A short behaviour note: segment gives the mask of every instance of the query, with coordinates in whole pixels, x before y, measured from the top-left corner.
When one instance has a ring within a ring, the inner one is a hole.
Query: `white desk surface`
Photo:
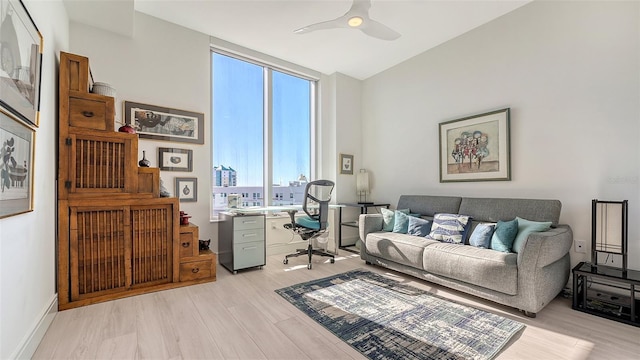
[[[302,205],[280,205],[282,206],[247,207],[226,209],[225,211],[232,213],[243,214],[253,214],[269,212],[283,212],[302,211]],[[331,209],[337,208],[344,207],[344,205],[334,204],[330,204],[329,207]]]

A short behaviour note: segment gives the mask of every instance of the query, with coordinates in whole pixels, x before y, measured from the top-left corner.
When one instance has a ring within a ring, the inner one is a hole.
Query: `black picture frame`
[[[0,0],[0,60],[0,105],[14,114],[22,121],[26,122],[30,126],[39,127],[40,92],[42,61],[43,38],[25,6],[21,0]]]
[[[34,195],[34,171],[35,130],[21,121],[12,113],[0,107],[0,218],[3,218],[27,212],[33,211]]]
[[[174,148],[162,148],[158,148],[158,162],[160,170],[169,171],[173,171],[192,172],[193,166],[193,150]]]
[[[198,144],[204,144],[204,114],[195,112],[127,101],[124,101],[124,111],[125,123],[135,128],[140,138]]]
[[[179,200],[181,202],[197,202],[197,177],[175,177],[175,195]]]

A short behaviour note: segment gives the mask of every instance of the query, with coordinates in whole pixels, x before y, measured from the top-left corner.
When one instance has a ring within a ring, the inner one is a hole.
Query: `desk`
[[[344,222],[342,220],[342,207],[355,207],[360,208],[360,214],[367,214],[370,207],[384,207],[389,208],[390,204],[364,203],[340,203],[339,214],[338,239],[338,248],[341,249],[352,252],[356,253],[360,252],[348,248],[342,245],[342,226],[345,226],[355,228],[359,228],[358,220],[354,221]]]
[[[573,297],[572,308],[576,310],[635,326],[640,326],[640,316],[638,312],[640,308],[640,302],[636,297],[636,287],[640,285],[640,271],[628,270],[623,272],[623,270],[600,265],[596,266],[582,261],[573,270]],[[590,289],[590,284],[598,284],[603,290]],[[616,288],[620,290],[616,292],[607,292],[612,290]]]

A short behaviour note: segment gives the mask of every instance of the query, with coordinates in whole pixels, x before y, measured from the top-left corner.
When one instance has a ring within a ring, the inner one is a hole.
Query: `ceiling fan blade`
[[[340,17],[335,19],[323,22],[313,24],[294,30],[294,34],[303,34],[318,30],[347,27],[343,17]]]
[[[361,28],[360,26],[361,31],[368,35],[379,39],[391,41],[400,38],[401,34],[381,23],[369,18],[365,22]]]

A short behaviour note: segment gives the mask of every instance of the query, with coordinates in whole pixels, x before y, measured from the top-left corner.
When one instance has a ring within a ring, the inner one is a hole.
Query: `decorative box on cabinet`
[[[226,268],[235,274],[239,270],[252,267],[257,267],[262,268],[266,263],[265,234],[265,219],[264,215],[238,215],[221,211],[219,215],[220,221],[218,226],[219,232],[218,240],[220,263]]]

